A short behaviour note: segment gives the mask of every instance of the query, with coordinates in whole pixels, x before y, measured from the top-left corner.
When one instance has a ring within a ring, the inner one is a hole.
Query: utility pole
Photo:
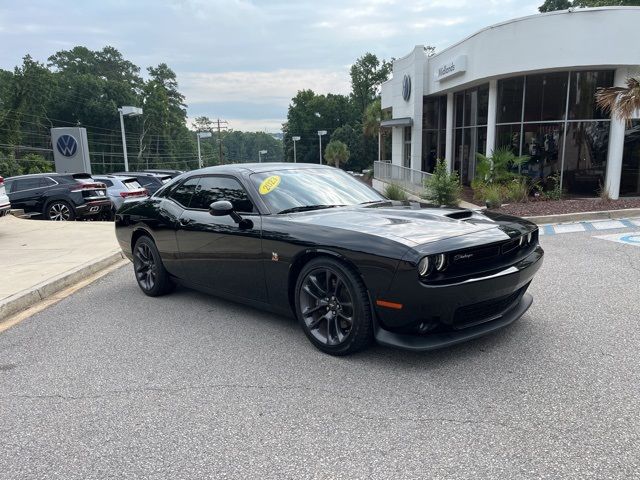
[[[219,143],[219,154],[220,164],[224,164],[223,151],[221,132],[222,130],[226,130],[228,127],[228,123],[226,120],[222,120],[218,118],[218,119],[213,122],[218,125],[217,126],[217,131],[218,137],[217,139]]]

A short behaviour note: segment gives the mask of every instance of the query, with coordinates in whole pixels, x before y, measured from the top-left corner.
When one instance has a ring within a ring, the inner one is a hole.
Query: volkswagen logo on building
[[[402,96],[405,101],[409,101],[411,94],[411,79],[409,75],[404,75],[402,87]]]
[[[73,136],[68,134],[64,134],[59,137],[56,144],[56,147],[60,154],[66,157],[70,157],[74,156],[77,150],[78,145],[76,140]]]

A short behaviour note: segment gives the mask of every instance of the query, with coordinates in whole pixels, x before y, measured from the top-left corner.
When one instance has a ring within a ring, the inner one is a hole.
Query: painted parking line
[[[612,220],[610,221],[592,222],[593,227],[597,230],[617,229],[622,228],[626,228],[625,224],[618,220]]]
[[[640,218],[635,218],[633,219],[607,220],[596,220],[589,222],[578,222],[555,224],[550,224],[540,225],[539,229],[540,235],[551,235],[567,233],[599,231],[615,229],[636,228],[640,225]]]
[[[631,245],[635,246],[640,247],[640,232],[632,232],[630,233],[621,233],[606,235],[596,236],[595,238]]]

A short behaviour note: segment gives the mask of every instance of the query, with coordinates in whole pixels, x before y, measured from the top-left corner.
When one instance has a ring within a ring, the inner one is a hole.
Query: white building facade
[[[416,46],[410,54],[394,61],[392,78],[382,85],[382,108],[391,112],[391,120],[382,122],[383,128],[392,130],[391,163],[430,173],[438,158],[445,159],[449,168],[458,171],[463,183],[469,184],[475,175],[476,153],[490,154],[496,147],[508,147],[519,155],[529,155],[530,161],[522,167],[521,173],[548,184],[550,175],[558,175],[566,192],[573,195],[594,196],[601,186],[607,187],[611,197],[640,194],[640,120],[627,122],[611,117],[597,108],[594,97],[597,87],[623,86],[627,77],[637,74],[640,63],[640,50],[635,39],[640,19],[640,7],[609,7],[555,12],[524,17],[488,27],[430,57],[422,46]]]

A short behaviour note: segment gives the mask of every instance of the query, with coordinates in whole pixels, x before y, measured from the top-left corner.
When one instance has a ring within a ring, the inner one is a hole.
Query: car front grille
[[[452,325],[454,329],[462,329],[490,321],[500,317],[517,304],[529,285],[527,285],[519,289],[509,295],[473,304],[458,308],[455,313]]]

